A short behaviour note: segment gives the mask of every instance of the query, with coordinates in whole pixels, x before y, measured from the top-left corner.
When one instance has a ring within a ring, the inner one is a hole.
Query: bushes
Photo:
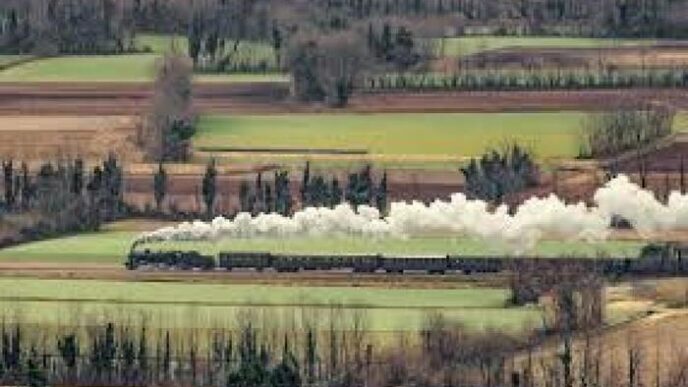
[[[671,134],[675,112],[670,107],[654,104],[648,104],[640,107],[636,110],[620,109],[612,112],[591,114],[588,118],[582,135],[581,148],[579,152],[579,157],[586,158],[607,157],[617,155],[618,153],[639,148]]]
[[[465,189],[468,196],[488,201],[494,203],[501,203],[505,195],[538,185],[539,170],[530,152],[519,145],[515,144],[504,148],[501,152],[494,150],[487,153],[478,160],[473,158],[466,167],[460,168],[465,180]]]
[[[403,90],[414,91],[430,90],[483,91],[532,90],[566,90],[620,88],[681,88],[688,87],[688,69],[653,69],[651,70],[631,70],[613,71],[591,70],[525,71],[499,70],[490,71],[480,70],[468,70],[453,74],[415,73],[394,73],[367,77],[364,82],[364,88],[369,91]]]

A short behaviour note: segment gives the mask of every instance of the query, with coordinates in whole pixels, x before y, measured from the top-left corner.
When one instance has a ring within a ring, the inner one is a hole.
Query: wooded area
[[[182,0],[7,0],[0,4],[0,34],[3,52],[82,53],[108,53],[135,50],[132,38],[137,31],[189,34],[191,57],[200,52],[202,48],[212,56],[226,44],[235,48],[228,40],[246,40],[272,42],[276,48],[286,47],[286,40],[298,32],[351,30],[386,23],[411,28],[418,36],[436,37],[488,32],[504,35],[532,35],[536,34],[610,37],[633,36],[677,38],[688,35],[688,4],[680,0],[605,0],[601,1],[557,0],[354,0],[343,1],[323,0],[210,0],[190,2]]]

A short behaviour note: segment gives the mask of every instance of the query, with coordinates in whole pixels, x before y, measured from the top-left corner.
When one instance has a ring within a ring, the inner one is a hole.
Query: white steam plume
[[[437,200],[428,205],[418,202],[392,202],[389,214],[382,219],[377,209],[367,206],[360,206],[355,209],[345,203],[334,208],[306,208],[289,217],[273,214],[261,214],[254,217],[246,213],[240,213],[232,220],[219,217],[208,223],[199,221],[183,223],[177,226],[164,228],[139,236],[137,243],[177,240],[212,240],[222,238],[251,238],[255,237],[284,238],[300,236],[315,237],[354,236],[373,238],[403,238],[433,234],[477,238],[506,246],[517,253],[532,249],[538,241],[545,239],[579,240],[592,242],[606,239],[612,216],[619,216],[629,221],[639,232],[644,233],[688,227],[688,196],[675,192],[671,194],[667,205],[658,202],[652,194],[631,183],[627,176],[620,175],[598,190],[594,196],[595,206],[589,207],[582,203],[567,204],[554,195],[543,198],[532,197],[522,204],[510,215],[505,205],[492,210],[485,201],[467,199],[462,193],[452,194],[450,201]]]

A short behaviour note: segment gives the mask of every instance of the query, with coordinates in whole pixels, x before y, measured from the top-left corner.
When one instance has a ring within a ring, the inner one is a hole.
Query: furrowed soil
[[[111,152],[116,153],[123,161],[135,161],[141,159],[141,153],[135,142],[134,136],[138,121],[135,117],[125,116],[1,116],[0,121],[0,155],[5,158],[30,162],[34,160],[55,160],[77,155],[85,159],[98,159]]]
[[[665,101],[679,108],[688,108],[688,94],[683,90],[658,90],[644,89],[622,90],[515,91],[503,92],[392,92],[360,93],[352,97],[347,108],[334,110],[323,106],[297,103],[289,98],[288,84],[281,82],[259,82],[234,84],[208,83],[194,85],[194,108],[203,113],[273,114],[294,112],[311,113],[327,111],[371,113],[392,112],[511,112],[530,111],[599,110],[619,105],[619,100],[626,100],[630,97]],[[73,84],[57,83],[23,84],[1,83],[0,88],[0,115],[137,115],[146,110],[151,93],[151,83],[101,83]]]
[[[488,68],[531,68],[554,69],[571,68],[575,69],[605,66],[626,69],[651,68],[675,68],[688,65],[688,45],[676,43],[672,44],[668,43],[652,47],[636,46],[605,48],[544,48],[530,47],[507,48],[477,53],[461,59],[462,64],[468,64],[477,65]],[[445,58],[433,63],[434,68],[439,71],[446,71],[456,65],[457,61]]]

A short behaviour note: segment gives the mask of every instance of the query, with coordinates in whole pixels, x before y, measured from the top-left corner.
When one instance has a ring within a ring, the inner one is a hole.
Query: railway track
[[[220,252],[217,257],[210,255],[204,255],[196,251],[163,251],[153,252],[149,250],[135,251],[135,244],[127,259],[125,266],[130,270],[149,268],[166,270],[217,271],[253,270],[258,272],[271,271],[282,273],[348,271],[352,273],[393,274],[422,273],[428,275],[444,275],[448,273],[475,274],[497,274],[525,270],[545,272],[565,271],[571,268],[593,271],[609,277],[657,275],[676,276],[688,276],[688,248],[671,244],[656,245],[652,244],[645,247],[638,258],[596,258],[588,257],[576,258],[572,257],[558,258],[489,256],[484,257],[462,256],[434,256],[420,257],[386,256],[377,254],[365,255],[347,255],[337,254],[317,255],[295,254],[277,254],[254,252]]]

